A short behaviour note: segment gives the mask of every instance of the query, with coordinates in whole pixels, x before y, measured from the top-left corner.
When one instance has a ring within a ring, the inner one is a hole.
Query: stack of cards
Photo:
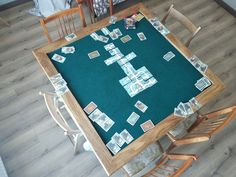
[[[92,59],[96,58],[100,56],[100,54],[97,50],[89,53],[88,52],[88,56],[91,60]]]
[[[150,120],[147,121],[140,125],[140,126],[144,132],[146,132],[155,127],[152,121]]]
[[[124,21],[124,25],[127,30],[130,29],[136,29],[135,21],[136,22],[133,18],[125,18]]]
[[[111,16],[109,20],[110,25],[111,24],[115,24],[117,20],[117,17],[115,16]]]
[[[126,43],[132,39],[129,35],[125,35],[127,36],[122,37],[120,40],[124,43]]]
[[[185,103],[180,102],[178,106],[176,106],[178,107],[174,109],[174,115],[180,117],[187,117],[192,114],[194,113],[192,108],[189,102]]]
[[[75,47],[73,46],[69,47],[63,47],[61,48],[61,52],[65,54],[74,53],[75,51]]]
[[[58,54],[54,54],[51,59],[60,63],[64,63],[64,62],[66,59],[67,58]]]
[[[195,85],[198,90],[202,91],[211,85],[211,81],[207,78],[205,77],[203,77],[197,81]]]
[[[127,121],[130,125],[134,126],[136,122],[137,122],[140,117],[137,113],[133,112],[132,113],[128,118]]]
[[[172,51],[170,51],[166,53],[163,57],[163,59],[167,60],[165,61],[169,61],[176,56],[175,55]]]
[[[207,70],[208,69],[208,65],[207,65],[200,60],[197,56],[194,55],[188,59],[193,66],[200,72],[204,74]]]
[[[170,33],[170,32],[157,18],[153,18],[148,20],[150,21],[150,22],[156,30],[157,30],[164,36]]]
[[[69,89],[68,89],[66,81],[63,79],[60,73],[59,73],[55,75],[50,77],[49,79],[53,85],[55,89],[56,94],[59,96],[60,96],[69,91]]]
[[[202,106],[198,101],[197,99],[193,97],[193,98],[189,100],[189,102],[191,105],[195,110],[199,110]]]
[[[66,40],[68,41],[72,41],[72,40],[77,38],[77,36],[73,33],[70,34],[66,36],[65,37]]]
[[[148,108],[149,107],[145,105],[145,104],[138,100],[135,104],[134,106],[142,112],[144,113]]]
[[[136,14],[132,15],[132,17],[130,18],[132,18],[136,21],[138,22],[142,20],[144,17],[141,13]]]
[[[117,133],[117,132],[113,135],[111,139],[106,145],[111,152],[115,155],[116,154],[120,151],[122,146],[126,143],[128,144],[132,142],[133,140],[134,139],[126,129],[124,129],[121,133]]]
[[[139,32],[141,33],[137,33],[138,38],[139,36],[140,41],[143,41],[147,39],[143,32]]]

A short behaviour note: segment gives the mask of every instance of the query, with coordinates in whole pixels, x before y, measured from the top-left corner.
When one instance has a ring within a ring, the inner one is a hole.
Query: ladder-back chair
[[[188,48],[190,44],[193,39],[200,30],[202,28],[200,27],[201,26],[197,27],[185,16],[181,13],[175,9],[174,10],[174,5],[172,4],[169,9],[167,13],[163,18],[161,22],[164,24],[166,24],[166,21],[169,16],[171,16],[181,23],[184,26],[191,32],[191,35],[185,43],[185,44]]]
[[[187,133],[178,139],[169,132],[167,134],[171,141],[172,141],[172,145],[170,146],[169,150],[176,146],[189,144],[201,142],[208,141],[211,137],[219,132],[233,120],[236,116],[236,106],[235,106],[225,108],[203,115],[199,115],[197,119],[190,128],[187,129]]]
[[[193,162],[193,161],[197,159],[195,155],[183,154],[165,154],[164,156],[151,171],[150,171],[146,174],[142,176],[145,177],[179,177],[180,175],[186,171]]]
[[[80,28],[78,24],[80,23],[75,23],[76,17],[79,15],[80,20],[82,25],[82,27],[86,27],[86,23],[83,10],[82,8],[82,4],[78,4],[78,7],[65,10],[52,15],[44,19],[40,19],[40,23],[43,29],[44,33],[48,40],[48,42],[53,42],[52,35],[49,34],[49,28],[45,25],[47,24],[49,25],[53,23],[54,21],[54,27],[56,27],[56,30],[59,37],[59,39],[63,38],[69,34],[78,32]],[[51,28],[53,28],[52,25]]]
[[[63,130],[65,135],[68,137],[72,144],[74,148],[74,153],[76,154],[78,151],[79,146],[81,142],[81,137],[83,136],[79,129],[74,129],[70,127],[70,126],[64,117],[61,109],[65,107],[64,106],[60,107],[59,102],[60,102],[59,100],[60,98],[54,93],[49,93],[51,92],[44,93],[40,92],[38,93],[44,97],[44,99],[45,103],[51,116],[58,126]],[[88,142],[85,142],[84,145],[83,144],[85,150],[90,151],[91,151],[91,148]]]

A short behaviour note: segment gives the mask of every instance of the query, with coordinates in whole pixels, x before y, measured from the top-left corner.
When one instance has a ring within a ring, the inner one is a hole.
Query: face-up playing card
[[[129,54],[124,57],[129,61],[133,59],[137,56],[134,52],[133,52],[129,53]]]
[[[184,107],[184,105],[181,101],[177,107],[178,108],[181,110],[184,115],[185,117],[186,115],[186,113]]]
[[[105,27],[100,30],[102,31],[104,35],[109,35],[110,31]]]
[[[127,121],[130,125],[134,126],[136,122],[137,122],[140,117],[137,113],[133,112],[132,113],[128,118]]]
[[[110,36],[112,40],[118,39],[119,36],[113,31],[109,33],[109,37]]]
[[[169,61],[176,56],[175,55],[172,51],[170,51],[166,53],[163,57],[163,59],[167,60],[165,61]]]
[[[139,32],[141,33],[137,33],[138,38],[139,36],[140,41],[143,41],[147,39],[143,32]]]
[[[129,144],[132,140],[133,142],[133,138],[134,139],[126,129],[124,129],[120,134],[120,135],[123,139],[123,141],[124,139],[126,143]]]
[[[140,21],[145,17],[140,13],[132,15],[132,18],[136,20],[134,21]]]
[[[97,51],[90,52],[88,55],[90,59],[93,59],[100,56],[100,53],[96,50]]]
[[[127,36],[122,36],[124,37],[120,38],[123,43],[125,43],[131,40],[132,39],[129,35],[125,35]]]
[[[140,125],[143,131],[146,132],[151,129],[155,127],[152,121],[150,120],[147,121]]]
[[[145,104],[138,100],[135,104],[134,106],[142,112],[144,113],[147,109],[149,107],[145,105]]]
[[[116,145],[117,143],[119,147],[123,147],[122,146],[125,142],[125,140],[121,137],[119,133],[116,132],[112,137],[111,139],[113,139],[116,143]]]
[[[175,108],[174,111],[174,115],[180,117],[185,117],[185,115],[179,108]]]
[[[101,35],[99,37],[99,41],[106,43],[108,42],[109,38]]]
[[[94,102],[90,102],[84,109],[84,111],[88,114],[89,114],[94,111],[97,107],[97,106]]]
[[[118,49],[120,48],[115,48],[110,50],[109,49],[109,53],[113,56],[119,53],[120,53],[122,52]]]
[[[66,40],[69,41],[70,41],[77,38],[77,36],[73,33],[70,34],[66,36],[65,37]]]
[[[117,36],[122,36],[122,34],[119,28],[117,28],[112,31],[115,32]]]
[[[53,60],[61,63],[65,63],[64,62],[66,58],[67,57],[60,56],[62,55],[54,54],[52,57]]]
[[[57,82],[62,79],[63,79],[60,73],[57,74],[50,77],[51,84],[52,83],[53,84]]]
[[[194,114],[193,113],[193,111],[191,106],[190,103],[186,102],[188,103],[184,103],[184,107],[185,111],[187,114],[188,115]]]
[[[59,96],[63,95],[64,94],[70,90],[68,88],[65,84],[65,86],[55,89],[56,94]]]
[[[91,33],[90,35],[95,41],[98,40],[99,40],[99,35],[95,32]]]
[[[118,153],[120,150],[121,149],[112,138],[106,145],[108,148],[114,155]]]
[[[69,47],[62,47],[61,50],[62,53],[66,54],[70,53],[74,53],[75,51],[75,47],[73,46]]]
[[[114,121],[109,118],[106,114],[102,113],[95,121],[104,131],[108,132],[109,129],[114,125]]]
[[[98,108],[94,110],[89,116],[89,117],[92,121],[96,121],[102,114],[102,113]]]
[[[115,16],[111,16],[109,20],[110,25],[111,24],[115,24],[117,20],[117,17]]]
[[[115,48],[115,45],[112,43],[110,43],[104,46],[104,47],[106,51],[108,51]]]

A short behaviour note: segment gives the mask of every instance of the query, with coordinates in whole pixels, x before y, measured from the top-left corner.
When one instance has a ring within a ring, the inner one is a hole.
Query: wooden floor
[[[27,3],[20,6],[0,12],[0,16],[10,23],[12,27],[6,27],[0,23],[0,153],[8,171],[9,177],[106,177],[106,174],[93,153],[84,151],[78,155],[74,157],[72,147],[69,141],[63,136],[63,132],[57,127],[50,117],[42,98],[37,94],[41,90],[52,90],[52,86],[49,83],[45,75],[31,53],[32,49],[38,47],[46,42],[36,17],[28,15],[25,11],[33,6],[33,3]],[[219,96],[202,109],[202,111],[212,110],[219,107],[236,104],[236,19],[221,7],[213,0],[198,0],[194,1],[186,0],[174,0],[176,8],[186,15],[193,21],[198,24],[203,28],[192,44],[190,48],[198,56],[224,81],[226,88]],[[236,119],[220,134],[216,136],[209,142],[183,148],[175,151],[185,151],[199,154],[199,160],[193,164],[193,166],[183,174],[183,177],[236,177]],[[155,14],[160,17],[163,17],[164,13],[173,0],[143,0],[144,4]],[[181,39],[188,33],[171,20],[168,25]],[[131,4],[128,2],[118,6],[117,8],[123,8]],[[123,177],[121,172],[117,172],[112,177]]]

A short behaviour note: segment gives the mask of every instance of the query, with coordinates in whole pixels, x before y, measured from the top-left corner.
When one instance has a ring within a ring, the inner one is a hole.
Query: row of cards
[[[188,101],[190,102],[184,103],[180,102],[178,106],[174,109],[174,115],[180,117],[185,117],[185,118],[194,113],[194,110],[199,110],[202,106],[197,100],[194,96],[193,98]]]
[[[164,36],[165,36],[171,32],[157,19],[159,18],[154,17],[156,18],[149,19],[149,21],[153,26],[156,30],[157,30]]]
[[[192,57],[188,58],[188,59],[193,66],[200,72],[204,74],[207,70],[208,69],[208,65],[207,65],[200,60],[197,56],[193,55]]]
[[[49,78],[49,79],[53,85],[55,89],[56,94],[59,96],[60,96],[69,91],[69,89],[68,89],[66,81],[63,79],[60,73],[57,74],[52,76]]]
[[[87,117],[89,117],[91,121],[96,122],[104,131],[108,132],[113,125],[114,125],[114,121],[110,118],[104,113],[100,111],[97,107],[97,106],[94,102],[90,102],[84,109],[84,110],[89,116]]]

